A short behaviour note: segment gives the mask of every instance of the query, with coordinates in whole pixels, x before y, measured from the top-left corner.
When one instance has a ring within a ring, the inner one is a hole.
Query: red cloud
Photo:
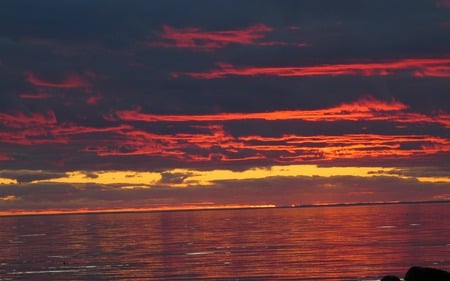
[[[280,137],[275,137],[267,138],[259,136],[248,136],[239,138],[243,143],[248,144],[254,149],[258,151],[279,152],[279,161],[304,161],[309,159],[326,160],[352,159],[373,158],[389,158],[428,155],[440,152],[450,152],[450,142],[448,139],[425,135],[388,135],[366,134],[350,134],[348,135],[337,135],[307,136],[287,135]],[[417,148],[405,149],[400,148],[406,144],[417,144]]]
[[[229,76],[259,76],[264,75],[268,76],[289,77],[314,76],[337,76],[348,75],[371,76],[385,76],[406,73],[415,77],[450,77],[450,58],[418,58],[416,59],[403,59],[392,61],[342,64],[328,64],[312,66],[296,67],[281,66],[267,67],[255,67],[251,66],[243,67],[237,67],[230,64],[219,63],[218,68],[203,72],[172,73],[172,77],[177,77],[180,75],[185,75],[197,79],[212,79],[223,78]]]
[[[262,41],[265,37],[266,33],[272,32],[273,29],[263,24],[255,24],[244,29],[236,30],[210,31],[203,31],[202,29],[193,27],[177,29],[166,25],[162,26],[162,32],[159,36],[166,41],[147,43],[146,45],[155,47],[174,48],[185,48],[194,50],[207,51],[223,48],[231,44],[268,46],[275,45],[288,45],[284,42],[272,41]],[[295,44],[298,46],[304,46],[307,44]]]
[[[133,127],[129,125],[123,125],[101,128],[81,126],[70,123],[58,123],[54,112],[50,111],[45,114],[35,113],[28,115],[21,113],[12,114],[0,113],[0,123],[3,129],[0,133],[0,143],[6,143],[24,145],[35,145],[57,143],[63,143],[67,144],[71,142],[71,137],[86,134],[91,134],[96,133],[100,134],[111,133],[116,133],[125,130],[129,130]]]
[[[96,95],[98,96],[91,96],[86,100],[87,104],[92,105],[97,104],[99,101],[103,99],[103,97],[101,96]]]
[[[449,139],[428,135],[389,135],[367,134],[332,135],[305,136],[293,135],[286,135],[278,137],[248,136],[234,137],[226,133],[221,126],[210,126],[210,133],[203,133],[160,135],[137,130],[124,131],[123,139],[116,141],[115,145],[98,145],[87,148],[85,152],[94,152],[100,156],[111,156],[142,155],[176,159],[185,162],[205,162],[213,160],[222,162],[231,161],[266,160],[277,163],[287,162],[292,163],[298,163],[306,161],[327,161],[351,159],[355,160],[362,159],[380,159],[411,158],[450,152],[450,143]],[[411,148],[406,149],[402,147],[411,143]]]
[[[46,81],[39,78],[34,74],[30,72],[26,73],[26,81],[36,86],[43,87],[55,88],[72,89],[80,88],[89,89],[90,87],[90,83],[82,77],[81,76],[76,74],[72,74],[68,75],[66,79],[63,81],[58,82]]]
[[[442,8],[449,8],[450,6],[450,0],[437,0],[436,2],[436,6]]]
[[[69,123],[59,123],[53,112],[27,115],[19,113],[15,115],[0,113],[0,123],[3,129],[0,133],[0,142],[12,145],[24,145],[28,146],[60,144],[54,148],[68,153],[81,151],[99,156],[124,156],[137,155],[170,159],[182,162],[206,163],[210,161],[229,162],[244,161],[258,161],[278,163],[299,163],[304,162],[376,159],[416,159],[421,157],[450,152],[450,140],[445,137],[434,136],[429,134],[379,134],[367,133],[363,130],[358,134],[311,135],[291,134],[268,136],[251,134],[235,136],[226,129],[224,121],[258,119],[269,121],[276,120],[301,120],[309,122],[362,121],[379,121],[407,126],[414,125],[418,122],[424,124],[438,124],[450,129],[450,116],[442,112],[437,116],[429,116],[408,111],[408,106],[398,101],[382,101],[369,97],[350,103],[345,103],[327,109],[281,111],[258,113],[227,113],[208,115],[154,115],[131,111],[119,111],[114,118],[108,117],[109,121],[116,123],[120,121],[127,122],[120,125],[97,127],[90,127]],[[191,132],[163,134],[150,130],[154,126],[133,126],[133,122],[183,122],[194,121]]]
[[[0,123],[4,129],[0,133],[0,142],[6,143],[30,145],[34,143],[43,143],[54,142],[54,139],[50,139],[46,129],[56,126],[57,120],[54,113],[51,111],[45,114],[33,113],[30,115],[26,115],[22,113],[13,114],[0,113]]]
[[[4,154],[0,153],[0,161],[5,161],[12,160],[14,159]]]
[[[142,113],[137,110],[131,110],[117,111],[116,115],[118,119],[125,121],[162,122],[182,122],[193,121],[204,122],[258,119],[267,120],[296,120],[329,122],[346,120],[351,121],[367,120],[368,121],[389,121],[403,123],[412,123],[417,122],[436,123],[450,128],[450,116],[444,113],[434,116],[429,116],[418,113],[406,112],[409,106],[397,101],[381,101],[370,97],[366,97],[352,103],[345,103],[331,108],[311,110],[294,110],[278,111],[255,113],[224,113],[205,115],[159,115]]]
[[[274,120],[290,120],[294,119],[312,122],[357,121],[378,121],[400,123],[407,125],[419,122],[425,124],[435,123],[450,128],[450,116],[444,113],[437,116],[429,116],[419,113],[407,112],[409,106],[397,101],[382,101],[367,97],[352,103],[346,103],[327,109],[284,111],[257,113],[227,113],[207,115],[158,115],[146,114],[135,111],[121,111],[116,113],[116,120],[108,116],[109,121],[144,122],[201,122],[193,127],[200,130],[195,133],[178,133],[163,135],[134,129],[121,131],[122,135],[113,146],[109,145],[91,146],[87,151],[96,153],[101,156],[141,155],[165,157],[191,162],[204,162],[214,160],[223,162],[230,161],[252,161],[261,160],[279,162],[327,161],[347,159],[387,159],[417,157],[450,152],[450,142],[447,138],[430,135],[383,135],[366,133],[356,134],[308,136],[298,135],[287,135],[270,137],[255,135],[234,137],[223,128],[222,121],[258,119],[269,121]]]
[[[18,95],[23,99],[44,99],[51,98],[52,96],[52,95],[45,93],[32,94],[26,93],[22,93]]]
[[[53,125],[57,123],[56,117],[54,112],[50,111],[45,114],[33,113],[28,116],[20,112],[15,115],[3,113],[0,112],[0,122],[4,127],[15,128],[21,128],[26,125],[27,126],[44,126]]]

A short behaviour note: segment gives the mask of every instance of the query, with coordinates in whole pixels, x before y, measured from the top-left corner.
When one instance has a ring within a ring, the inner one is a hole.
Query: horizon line
[[[64,210],[60,209],[38,210],[34,210],[30,211],[22,210],[0,211],[0,217],[27,216],[69,215],[100,214],[138,213],[151,213],[174,212],[197,211],[237,210],[266,209],[309,208],[336,207],[368,206],[387,205],[398,205],[421,204],[446,204],[450,203],[450,200],[426,200],[422,201],[397,201],[375,202],[353,202],[302,204],[281,205],[269,204],[252,205],[250,204],[239,204],[202,206],[198,205],[194,206],[171,206],[142,208],[128,208],[106,209],[76,209]]]

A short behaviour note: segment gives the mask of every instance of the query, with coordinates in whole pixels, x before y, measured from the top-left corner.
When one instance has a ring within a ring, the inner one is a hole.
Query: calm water
[[[0,218],[0,280],[220,280],[375,280],[386,274],[403,275],[410,265],[432,266],[450,270],[450,204],[412,204],[406,205],[273,209],[199,211],[149,213],[69,215],[6,217]]]

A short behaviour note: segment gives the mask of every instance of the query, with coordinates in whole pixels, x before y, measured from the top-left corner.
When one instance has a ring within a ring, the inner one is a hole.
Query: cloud
[[[440,8],[450,8],[450,1],[448,0],[436,0],[436,6]]]
[[[99,175],[97,173],[93,172],[85,172],[85,176],[86,178],[90,178],[95,179],[99,177]]]
[[[26,115],[20,112],[14,114],[0,113],[0,121],[3,126],[10,128],[21,129],[27,126],[35,126],[35,127],[56,125],[57,121],[56,117],[53,111],[50,111],[45,114],[39,113],[31,113],[30,115]]]
[[[86,165],[92,168],[109,162],[109,168],[122,166],[119,162],[125,157],[139,157],[163,160],[159,165],[197,165],[209,163],[216,165],[245,165],[283,163],[308,163],[344,161],[365,161],[369,160],[385,162],[407,159],[412,162],[431,157],[444,156],[450,152],[450,141],[443,135],[450,126],[450,117],[445,112],[440,112],[436,115],[427,115],[411,111],[407,105],[396,100],[384,101],[368,96],[350,103],[342,103],[332,107],[319,109],[247,113],[224,113],[200,115],[158,115],[136,111],[118,111],[101,122],[87,126],[81,125],[71,122],[59,122],[53,112],[42,114],[35,113],[27,115],[20,113],[12,114],[0,113],[1,121],[4,129],[0,134],[0,142],[24,151],[29,151],[24,146],[34,149],[38,148],[42,155],[29,160],[28,164],[43,163],[41,157],[49,158],[49,154],[63,161],[57,165],[73,165],[78,162],[87,161]],[[9,153],[6,162],[19,164],[22,158]],[[135,165],[144,167],[142,160]],[[33,165],[21,168],[37,167]],[[157,166],[155,161],[152,167]]]
[[[20,184],[25,183],[29,183],[35,181],[59,178],[66,176],[65,172],[50,171],[42,170],[22,170],[0,170],[0,177],[5,178],[16,180]]]
[[[376,134],[367,133],[353,134],[306,135],[286,134],[271,137],[256,135],[250,135],[234,136],[226,132],[222,126],[210,126],[210,133],[202,133],[163,135],[155,134],[142,131],[133,131],[125,132],[122,139],[107,146],[90,146],[85,152],[94,152],[100,156],[115,156],[138,155],[157,156],[170,159],[177,159],[182,162],[205,162],[220,163],[259,160],[278,162],[282,163],[312,161],[328,161],[348,159],[391,159],[395,157],[405,158],[410,157],[418,158],[428,155],[434,155],[440,153],[448,153],[450,149],[450,143],[446,138],[423,134],[422,135]]]
[[[10,201],[17,200],[17,197],[13,195],[8,195],[6,196],[0,197],[0,201]]]
[[[91,210],[134,208],[183,203],[183,197],[171,199],[170,197],[173,192],[168,188],[144,189],[123,189],[120,184],[82,184],[56,183],[46,182],[44,183],[25,183],[18,185],[13,184],[9,185],[0,185],[0,198],[9,198],[15,200],[0,200],[0,209],[13,211],[16,210],[56,210],[62,211],[84,209],[84,211]]]
[[[369,61],[357,63],[339,64],[328,64],[308,66],[272,66],[268,67],[250,66],[241,67],[230,64],[222,63],[218,63],[218,68],[203,72],[193,72],[173,73],[173,77],[177,77],[183,75],[198,79],[213,79],[224,78],[230,76],[266,76],[289,77],[320,76],[386,76],[407,74],[414,77],[450,77],[450,58],[445,57],[443,58],[413,58],[379,62]]]
[[[415,167],[401,167],[395,168],[389,171],[380,171],[376,174],[385,174],[396,175],[407,178],[415,178],[420,181],[427,182],[446,182],[450,183],[450,167],[444,166],[419,166]]]
[[[41,183],[14,185],[0,185],[0,197],[9,200],[0,200],[0,209],[17,210],[19,209],[40,210],[59,209],[60,211],[82,209],[86,210],[113,209],[128,208],[136,210],[140,208],[167,207],[190,205],[213,204],[218,206],[227,204],[240,205],[262,205],[273,204],[281,206],[319,204],[377,202],[420,201],[437,200],[448,197],[450,190],[448,183],[430,183],[390,176],[361,177],[355,176],[333,176],[329,177],[313,176],[293,176],[287,177],[274,175],[268,178],[238,179],[215,180],[210,186],[204,187],[194,185],[179,189],[163,187],[124,189],[120,185],[112,184],[105,185],[93,184]]]
[[[442,113],[435,116],[428,116],[418,113],[407,112],[408,106],[395,100],[389,101],[378,100],[370,96],[366,96],[354,102],[348,103],[343,103],[337,106],[323,109],[309,110],[299,110],[279,111],[255,113],[223,113],[203,115],[161,115],[141,113],[139,110],[129,110],[117,111],[115,114],[118,119],[124,121],[163,122],[204,122],[246,120],[252,120],[259,119],[268,121],[283,120],[300,120],[314,122],[318,121],[325,122],[341,121],[345,120],[352,121],[357,121],[361,120],[370,121],[387,121],[403,123],[412,123],[417,122],[436,123],[450,128],[450,117],[447,113]]]
[[[52,95],[45,93],[30,94],[28,93],[22,93],[18,95],[23,99],[37,99],[35,100],[43,99],[47,99],[52,97]]]
[[[0,209],[68,209],[72,210],[188,206],[299,204],[338,202],[389,201],[449,199],[450,116],[449,83],[450,71],[447,0],[409,1],[407,9],[401,0],[381,1],[279,1],[267,0],[198,2],[182,1],[108,1],[40,1],[8,1],[0,11],[0,26],[5,26],[0,42]]]
[[[48,183],[52,182],[57,183],[82,184],[113,185],[128,185],[133,186],[138,185],[145,186],[149,186],[161,180],[161,175],[156,172],[139,172],[122,170],[122,171],[102,171],[93,171],[89,172],[83,171],[76,171],[66,172],[64,177],[51,178],[47,178],[40,180],[35,180],[34,183]]]
[[[166,172],[162,172],[161,175],[161,180],[158,182],[161,184],[167,184],[172,186],[173,185],[183,184],[184,180],[193,175],[193,173],[191,172],[187,172],[183,173],[179,172],[172,172],[168,171]]]
[[[333,161],[347,159],[371,159],[416,158],[450,152],[450,144],[447,138],[420,130],[414,133],[406,133],[409,130],[413,130],[419,124],[435,125],[443,131],[450,127],[450,117],[444,113],[434,116],[428,116],[420,113],[410,112],[408,106],[398,101],[381,101],[368,96],[351,103],[345,103],[325,109],[266,112],[260,113],[224,113],[205,115],[160,115],[141,113],[137,111],[117,111],[113,119],[128,122],[160,123],[186,122],[194,131],[187,133],[160,134],[137,129],[122,131],[123,136],[115,145],[90,147],[85,151],[94,152],[101,156],[126,155],[142,155],[166,157],[185,162],[207,162],[272,161],[276,163],[297,163],[307,161]],[[232,122],[240,122],[240,126],[252,124],[256,120],[264,120],[267,127],[270,122],[291,122],[317,123],[324,128],[326,123],[348,122],[361,128],[369,126],[374,123],[378,126],[390,124],[396,129],[389,133],[378,133],[361,130],[347,132],[345,127],[333,133],[331,129],[321,133],[309,134],[301,133],[301,123],[297,123],[298,131],[290,132],[286,131],[264,135],[264,132],[241,130],[241,133],[235,130],[240,127]],[[406,130],[404,135],[399,130]]]
[[[448,183],[443,183],[437,184],[420,182],[414,179],[403,179],[395,177],[383,176],[363,178],[355,176],[334,176],[329,178],[323,177],[303,177],[283,178],[275,177],[271,179],[257,180],[252,180],[237,182],[225,182],[224,184],[229,188],[233,187],[238,188],[238,184],[248,186],[259,187],[262,192],[267,191],[266,195],[274,200],[275,204],[280,205],[292,203],[297,205],[308,204],[326,204],[339,202],[348,203],[371,202],[390,202],[413,201],[423,201],[434,200],[438,196],[448,194],[449,188]],[[240,194],[245,198],[245,194]]]
[[[164,41],[144,43],[148,46],[167,48],[182,48],[201,51],[212,51],[218,49],[224,48],[230,45],[252,45],[263,46],[290,45],[286,42],[276,41],[269,41],[265,40],[266,34],[272,32],[273,28],[263,24],[255,24],[243,29],[228,30],[212,31],[205,31],[199,28],[194,27],[182,28],[178,29],[167,25],[162,25],[162,33],[159,35]],[[305,46],[305,44],[295,44],[298,46]]]
[[[14,159],[6,154],[2,154],[4,153],[0,152],[0,161],[7,161],[12,160]]]
[[[20,203],[24,201],[27,203],[49,201],[62,202],[66,199],[69,199],[81,195],[82,190],[70,185],[62,184],[51,184],[53,183],[44,184],[24,182],[19,184],[1,185],[0,188],[0,196],[14,196]]]
[[[5,143],[21,145],[33,145],[58,143],[62,144],[66,144],[70,143],[71,137],[78,135],[100,133],[108,133],[122,130],[125,128],[131,128],[127,125],[123,125],[103,128],[83,126],[80,126],[73,123],[59,123],[54,112],[50,111],[44,114],[42,113],[33,113],[26,115],[20,112],[14,114],[2,113],[0,111],[0,123],[4,126],[4,130],[0,132],[0,143]]]
[[[30,72],[26,73],[26,80],[33,85],[40,87],[54,88],[71,89],[81,88],[88,89],[90,88],[90,83],[78,74],[71,74],[67,76],[65,80],[56,82],[52,81],[47,81],[39,78],[33,73]]]
[[[104,98],[104,97],[98,95],[96,96],[90,96],[86,101],[86,103],[90,105],[94,105],[98,103],[98,102]]]

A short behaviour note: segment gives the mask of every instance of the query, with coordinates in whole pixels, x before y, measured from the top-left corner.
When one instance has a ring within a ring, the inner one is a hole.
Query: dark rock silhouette
[[[412,266],[407,272],[404,279],[406,281],[450,281],[450,272],[438,269],[426,267]],[[381,281],[399,281],[401,280],[398,276],[388,275],[382,278]]]
[[[438,269],[432,268],[413,266],[407,272],[405,276],[405,281],[450,281],[450,273],[446,271]]]
[[[384,277],[380,280],[383,281],[400,281],[400,278],[396,277],[398,276],[389,275]]]

